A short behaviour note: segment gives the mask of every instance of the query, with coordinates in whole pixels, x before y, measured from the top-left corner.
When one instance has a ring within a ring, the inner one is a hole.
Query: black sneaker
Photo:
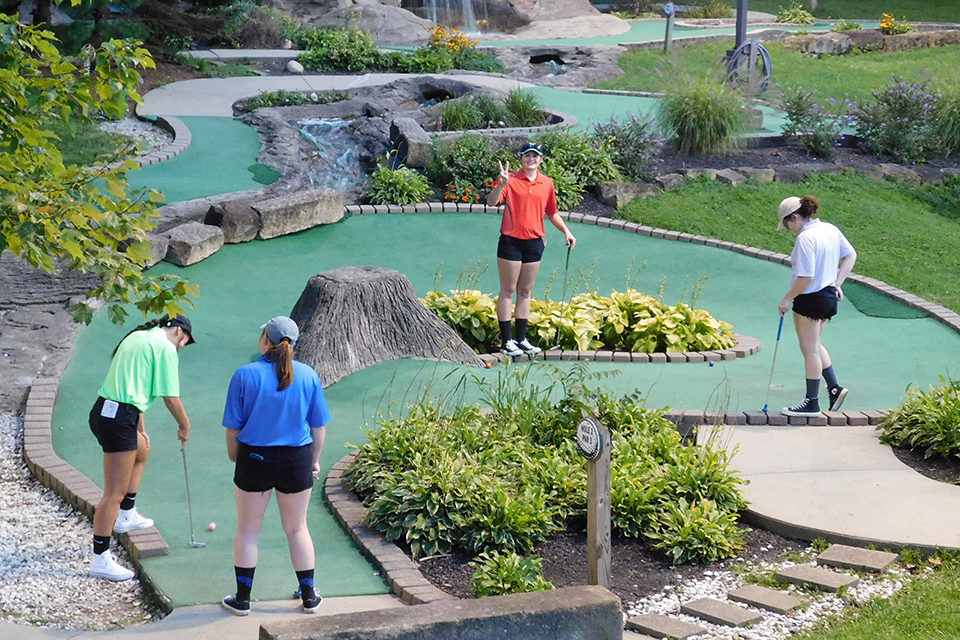
[[[313,598],[302,599],[302,608],[305,613],[311,614],[316,613],[323,601],[322,597],[317,593],[315,593]]]
[[[784,415],[796,417],[815,417],[820,415],[819,403],[817,398],[805,398],[802,402],[792,407],[785,407],[781,410]]]
[[[250,609],[250,605],[249,600],[238,600],[236,594],[226,596],[221,602],[222,608],[237,616],[248,616]]]
[[[848,389],[842,387],[838,385],[838,386],[828,390],[830,402],[829,411],[838,411],[848,394]]]
[[[542,352],[541,348],[538,347],[529,342],[525,337],[524,339],[516,343],[518,348],[522,350],[524,354],[532,355]]]

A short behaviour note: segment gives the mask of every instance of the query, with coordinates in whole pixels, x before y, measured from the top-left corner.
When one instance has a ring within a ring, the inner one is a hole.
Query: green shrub
[[[896,35],[916,32],[917,28],[912,25],[904,19],[897,19],[891,14],[883,13],[880,20],[879,29],[883,35]]]
[[[960,82],[955,80],[951,82],[944,82],[937,86],[941,96],[935,108],[936,135],[939,139],[941,149],[948,155],[960,154]]]
[[[259,49],[270,49],[279,48],[286,37],[283,16],[271,8],[254,5],[249,3],[232,4],[227,12],[229,16],[220,31],[220,37],[238,48]]]
[[[297,58],[306,69],[361,71],[367,69],[379,69],[385,67],[392,58],[379,51],[369,32],[354,28],[343,28],[339,29],[299,29],[292,34],[292,40],[305,51]]]
[[[545,164],[553,166],[559,165],[572,175],[573,181],[585,187],[595,186],[602,182],[623,180],[605,140],[596,139],[586,132],[578,133],[566,129],[561,131],[549,131],[535,135],[534,140],[544,145]]]
[[[444,101],[441,106],[441,112],[437,124],[437,129],[443,131],[450,131],[473,130],[481,128],[482,117],[476,104],[467,98],[456,99]]]
[[[276,91],[261,91],[257,97],[246,102],[243,106],[246,111],[252,111],[259,108],[282,106],[296,106],[306,104],[327,104],[335,102],[349,100],[350,96],[349,92],[335,90],[315,92],[309,94],[301,91],[290,91],[281,89]]]
[[[536,556],[522,557],[513,553],[500,553],[494,552],[481,554],[469,565],[475,570],[472,577],[471,593],[475,596],[480,597],[548,590],[553,589],[553,585],[542,576],[542,560]]]
[[[635,181],[643,181],[652,179],[660,162],[660,155],[664,142],[652,121],[642,120],[632,114],[628,120],[619,123],[614,117],[606,123],[595,123],[593,133],[594,137],[604,142],[611,152],[612,158],[626,178]]]
[[[512,168],[517,167],[517,157],[507,149],[492,150],[489,138],[477,135],[467,134],[451,142],[435,140],[426,167],[426,173],[432,182],[443,185],[462,179],[475,185],[484,185],[497,178],[499,171],[498,161],[512,163]]]
[[[676,135],[676,150],[679,155],[707,155],[724,152],[734,145],[733,136],[745,130],[748,119],[741,94],[725,82],[709,77],[686,76],[667,88],[663,99],[658,106],[658,119],[662,130]]]
[[[858,23],[845,20],[846,19],[841,19],[832,25],[831,31],[836,32],[862,30],[862,25]]]
[[[645,353],[719,350],[732,347],[735,343],[730,324],[713,318],[706,310],[692,308],[683,302],[670,306],[638,291],[630,289],[622,293],[614,292],[609,296],[601,296],[596,293],[582,293],[565,302],[535,299],[531,301],[530,340],[544,347],[553,346],[555,342],[567,350],[621,350]],[[495,299],[479,292],[453,290],[449,296],[436,291],[429,292],[423,302],[461,335],[466,342],[481,352],[496,345],[495,339],[498,334]]]
[[[408,167],[390,168],[387,163],[381,162],[378,167],[371,175],[370,184],[366,192],[369,202],[373,204],[390,204],[405,205],[423,202],[429,192],[429,185],[426,177]]]
[[[880,438],[883,443],[898,447],[923,449],[926,458],[935,455],[949,457],[960,456],[960,381],[940,377],[940,386],[931,386],[926,392],[915,388],[908,389],[907,398],[903,403],[888,414],[879,428],[882,432]]]
[[[813,25],[815,22],[815,18],[809,11],[805,10],[799,2],[788,8],[781,7],[776,17],[775,22],[780,23],[786,23],[806,25]]]
[[[549,116],[543,109],[538,96],[530,90],[516,89],[511,89],[503,101],[506,112],[507,127],[533,127],[547,124]]]
[[[579,180],[577,175],[570,169],[564,166],[559,160],[547,159],[541,165],[540,170],[552,180],[554,185],[558,211],[571,211],[579,205],[583,199],[584,184]]]
[[[492,97],[483,93],[477,93],[470,98],[479,113],[481,121],[480,128],[500,128],[508,126],[507,121],[509,117],[507,109],[500,103]]]
[[[585,463],[572,441],[582,415],[597,415],[612,436],[612,509],[615,534],[651,539],[675,562],[709,561],[735,554],[740,545],[736,511],[745,508],[736,473],[727,470],[728,453],[681,441],[675,427],[659,413],[646,409],[638,393],[618,398],[593,384],[612,372],[589,372],[584,365],[564,371],[542,362],[523,367],[503,367],[495,380],[473,379],[495,414],[482,416],[479,405],[463,405],[459,397],[448,401],[452,409],[442,410],[445,400],[429,401],[423,398],[409,406],[408,418],[380,419],[379,429],[368,433],[368,438],[344,478],[368,506],[366,522],[392,540],[405,542],[415,557],[464,549],[478,554],[527,553],[535,544],[584,515],[586,491]],[[534,370],[546,372],[546,378],[537,383],[529,374]]]
[[[720,0],[710,0],[704,4],[688,5],[687,11],[683,16],[684,18],[697,19],[726,19],[732,16],[732,8]]]
[[[926,82],[909,83],[900,78],[896,78],[882,91],[873,93],[873,101],[864,101],[854,105],[851,113],[857,133],[863,140],[862,147],[871,153],[890,156],[899,162],[925,162],[938,148],[936,114],[941,95],[931,91]]]
[[[830,157],[841,138],[842,132],[849,119],[835,112],[841,109],[834,99],[827,99],[825,106],[814,100],[815,90],[806,93],[801,87],[793,88],[787,87],[780,95],[780,106],[786,115],[787,124],[783,129],[784,138],[797,140],[808,153],[817,157]]]
[[[419,47],[411,53],[394,58],[400,68],[410,73],[440,73],[455,68],[454,56],[449,50],[429,47]]]

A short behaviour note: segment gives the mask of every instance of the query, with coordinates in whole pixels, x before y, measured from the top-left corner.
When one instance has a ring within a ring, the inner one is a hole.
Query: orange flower
[[[468,202],[469,200],[470,199],[466,196],[463,196],[462,199],[463,201]]]

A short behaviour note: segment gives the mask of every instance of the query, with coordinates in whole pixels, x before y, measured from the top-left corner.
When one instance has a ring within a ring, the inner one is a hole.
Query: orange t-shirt
[[[501,194],[500,201],[507,201],[502,221],[501,234],[523,240],[541,238],[545,236],[543,217],[557,213],[556,195],[553,180],[538,171],[534,181],[528,179],[523,170],[512,174]]]

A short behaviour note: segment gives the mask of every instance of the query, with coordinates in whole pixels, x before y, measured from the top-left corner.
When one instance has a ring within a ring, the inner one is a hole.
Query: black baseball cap
[[[184,314],[178,314],[171,318],[169,315],[164,315],[161,319],[161,326],[166,327],[180,327],[188,334],[188,340],[187,344],[193,344],[195,341],[192,335],[192,323]]]
[[[529,152],[534,152],[540,155],[541,157],[544,156],[543,148],[541,144],[534,142],[526,142],[522,148],[519,155],[523,155]]]

